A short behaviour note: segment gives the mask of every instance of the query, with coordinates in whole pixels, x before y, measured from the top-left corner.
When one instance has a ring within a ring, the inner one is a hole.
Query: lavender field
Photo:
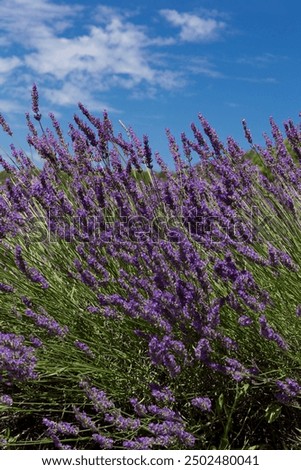
[[[243,125],[251,152],[247,153],[230,137],[223,143],[202,115],[191,127],[190,135],[182,134],[179,142],[167,131],[170,152],[175,166],[170,170],[159,154],[152,152],[147,136],[137,137],[130,128],[125,135],[115,133],[107,113],[100,118],[93,115],[81,104],[66,136],[52,113],[45,120],[53,126],[46,129],[39,108],[37,87],[32,90],[32,115],[26,115],[29,146],[43,161],[43,168],[36,167],[24,151],[11,145],[11,155],[1,156],[0,205],[0,447],[7,449],[301,449],[300,419],[301,375],[301,127],[288,119],[282,131],[271,118],[271,136],[265,135],[265,147],[255,145],[245,121]],[[4,131],[14,139],[14,134],[1,114],[0,123]],[[199,163],[191,164],[196,155]]]

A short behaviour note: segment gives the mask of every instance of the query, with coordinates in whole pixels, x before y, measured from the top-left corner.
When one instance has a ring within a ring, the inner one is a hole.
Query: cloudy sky
[[[145,133],[149,134],[153,150],[159,150],[167,159],[167,146],[165,142],[165,128],[169,128],[178,138],[183,130],[190,135],[190,124],[197,121],[197,113],[202,113],[210,122],[224,141],[230,134],[246,148],[240,121],[245,118],[257,141],[262,144],[262,132],[269,131],[269,116],[273,116],[279,124],[288,118],[298,121],[301,104],[300,72],[301,68],[301,31],[300,27],[301,3],[293,0],[184,0],[109,0],[0,0],[0,110],[15,132],[14,142],[26,149],[25,112],[30,110],[30,92],[33,81],[38,85],[45,128],[49,124],[48,113],[53,111],[65,126],[71,121],[80,100],[94,113],[101,116],[103,109],[108,110],[116,130],[120,131],[119,120],[132,127],[140,137]],[[0,147],[7,147],[7,139],[0,133]]]

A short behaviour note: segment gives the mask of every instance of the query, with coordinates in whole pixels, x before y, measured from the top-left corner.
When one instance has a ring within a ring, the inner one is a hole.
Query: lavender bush
[[[28,144],[44,160],[43,168],[37,168],[23,151],[11,146],[10,164],[3,156],[0,161],[5,171],[0,188],[0,415],[0,441],[3,448],[114,449],[198,449],[299,448],[301,337],[300,317],[301,305],[300,273],[301,129],[290,120],[284,124],[285,137],[271,118],[272,139],[265,135],[266,147],[255,146],[245,121],[242,126],[256,158],[246,158],[246,154],[230,136],[223,144],[203,116],[199,116],[201,130],[192,123],[192,137],[181,134],[181,149],[168,129],[167,136],[175,169],[168,168],[159,154],[153,153],[146,135],[140,140],[130,128],[126,137],[115,133],[106,112],[100,120],[79,103],[82,116],[75,115],[66,140],[54,114],[49,115],[53,130],[43,127],[36,85],[32,89],[33,119],[27,114]],[[0,123],[4,131],[13,138],[11,129],[1,114]],[[200,162],[191,165],[196,154]]]

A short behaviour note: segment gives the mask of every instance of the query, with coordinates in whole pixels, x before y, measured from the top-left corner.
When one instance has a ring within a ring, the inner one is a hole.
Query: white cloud
[[[81,7],[74,5],[60,5],[47,0],[1,0],[0,5],[0,27],[1,31],[5,32],[5,37],[6,41],[22,44],[23,47],[34,47],[36,40],[49,37],[54,33],[59,33],[65,30],[72,25],[72,19],[81,11]]]
[[[277,55],[269,53],[263,53],[263,54],[255,56],[244,56],[237,59],[237,63],[240,64],[247,65],[251,65],[258,68],[269,67],[274,64],[287,60],[286,56]]]
[[[278,83],[276,79],[273,77],[265,77],[261,78],[255,77],[235,77],[235,79],[239,81],[243,81],[256,84],[274,84]]]
[[[11,56],[13,57],[1,58],[0,59],[0,74],[4,74],[9,73],[17,67],[21,65],[22,61],[17,57],[15,56]]]
[[[62,106],[74,106],[79,100],[92,109],[104,109],[113,110],[109,103],[105,104],[107,92],[115,88],[129,91],[128,96],[156,96],[158,90],[177,90],[187,83],[185,76],[191,72],[214,77],[219,76],[218,71],[211,64],[203,62],[191,63],[193,70],[188,68],[188,62],[175,67],[172,57],[165,49],[178,43],[178,36],[163,36],[157,33],[151,34],[151,24],[138,24],[135,12],[126,9],[97,5],[92,11],[83,0],[81,5],[55,0],[0,0],[0,43],[5,49],[5,57],[0,58],[0,82],[3,90],[0,94],[6,100],[10,97],[15,104],[11,109],[18,109],[17,104],[27,99],[25,109],[30,105],[30,95],[28,91],[35,81],[48,104]],[[180,28],[180,36],[183,41],[205,41],[215,39],[225,24],[212,12],[201,12],[199,16],[187,13],[180,14],[175,10],[160,10],[161,22],[163,17],[173,25]]]
[[[129,75],[138,83],[142,80],[152,81],[155,73],[148,63],[143,52],[143,45],[144,35],[132,25],[124,25],[119,19],[115,19],[104,28],[92,26],[88,35],[67,38],[54,36],[40,41],[35,52],[27,55],[25,59],[27,64],[31,69],[40,74],[48,74],[59,80],[63,80],[71,73],[83,72],[93,75],[97,74],[101,81],[111,74]]]
[[[11,72],[13,71],[22,64],[22,62],[18,57],[14,56],[11,56],[13,57],[0,58],[0,84],[4,84],[7,80]]]
[[[209,61],[206,57],[194,57],[189,63],[186,68],[189,72],[194,74],[197,75],[203,75],[212,78],[225,78],[223,74],[216,69],[214,64]]]
[[[224,29],[226,25],[225,22],[219,21],[213,18],[204,18],[195,14],[187,13],[179,13],[178,11],[169,9],[161,9],[160,13],[170,24],[176,27],[180,27],[180,37],[182,41],[189,42],[205,42],[213,40],[217,38],[220,31]]]
[[[25,111],[23,107],[16,101],[9,99],[0,99],[0,109],[1,113],[18,113],[23,112]]]
[[[237,108],[241,105],[235,102],[227,101],[229,102],[225,102],[224,104],[229,107],[232,108]]]
[[[120,111],[110,106],[109,104],[101,102],[93,97],[88,88],[83,87],[74,83],[67,82],[60,87],[52,88],[49,87],[43,88],[43,95],[48,101],[54,105],[60,104],[62,106],[75,106],[78,102],[82,102],[89,110],[94,111],[94,110],[101,111],[105,109],[110,112],[118,112]]]
[[[0,32],[4,33],[7,48],[11,47],[13,55],[17,45],[19,58],[13,56],[0,64],[0,84],[1,82],[1,69],[23,65],[22,74],[30,77],[46,90],[46,98],[52,103],[64,106],[73,105],[83,96],[86,103],[100,103],[93,97],[93,93],[103,92],[115,87],[131,90],[141,87],[172,89],[181,86],[180,74],[168,67],[164,61],[156,65],[154,47],[174,44],[175,38],[151,37],[146,27],[138,25],[131,20],[131,13],[99,5],[93,12],[89,12],[84,2],[82,6],[59,3],[49,0],[0,0]],[[2,74],[2,84],[7,79]],[[11,82],[7,86],[13,87]]]

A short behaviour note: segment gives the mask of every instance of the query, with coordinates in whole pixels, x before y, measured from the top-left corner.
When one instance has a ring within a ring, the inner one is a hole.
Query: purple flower
[[[166,402],[175,402],[175,398],[173,394],[169,388],[167,387],[162,387],[156,384],[152,383],[150,385],[151,393],[154,398],[159,401]]]
[[[146,437],[139,437],[130,441],[128,440],[123,442],[123,448],[133,450],[144,450],[151,449],[155,441],[155,439],[154,438]]]
[[[243,315],[238,318],[238,322],[240,326],[250,326],[253,322],[253,321],[250,317],[246,315]]]
[[[44,289],[45,289],[49,288],[49,284],[39,271],[35,268],[32,268],[28,269],[28,276],[32,282],[40,283],[43,288]]]
[[[277,249],[273,246],[269,244],[269,250],[268,248],[270,262],[272,266],[279,267],[282,263],[282,265],[290,270],[295,272],[298,271],[298,266],[296,265],[288,254],[282,251]]]
[[[250,130],[247,128],[247,124],[245,119],[243,119],[242,122],[243,127],[245,135],[245,137],[249,143],[249,144],[253,145],[253,142]]]
[[[193,447],[194,443],[195,443],[195,439],[193,435],[185,431],[183,423],[172,421],[165,421],[162,423],[150,423],[148,426],[149,431],[155,436],[157,444],[157,438],[162,437],[160,436],[165,436],[166,445],[175,442],[175,440],[189,447]]]
[[[43,342],[38,338],[33,336],[29,336],[31,337],[29,338],[31,343],[35,348],[39,348],[43,346]]]
[[[92,288],[98,287],[97,286],[97,281],[95,277],[89,270],[83,270],[80,274],[80,275],[82,282]]]
[[[39,271],[35,268],[29,268],[22,255],[22,250],[21,246],[17,245],[15,249],[15,261],[17,266],[20,270],[22,272],[27,276],[27,278],[33,282],[40,283],[44,289],[46,289],[50,286],[46,280]]]
[[[40,121],[42,116],[40,113],[39,108],[39,97],[37,88],[36,84],[33,84],[32,89],[31,95],[32,97],[32,109],[34,114],[34,118],[38,121]]]
[[[22,296],[21,299],[25,306],[29,307],[27,308],[32,308],[33,304],[32,301],[25,296]]]
[[[234,282],[239,274],[239,272],[232,258],[231,254],[226,254],[224,260],[218,260],[215,262],[214,269],[215,273],[223,280],[226,281],[230,280],[230,281]]]
[[[139,402],[138,399],[134,398],[132,398],[131,397],[130,402],[135,412],[139,417],[143,417],[147,415],[147,410],[146,406]]]
[[[162,408],[157,406],[158,405],[149,405],[147,408],[149,413],[162,419],[169,421],[181,421],[181,419],[178,413],[166,407]]]
[[[7,439],[6,439],[1,436],[0,437],[0,449],[5,449],[8,443]]]
[[[90,417],[84,412],[79,410],[77,407],[73,406],[73,410],[74,412],[75,418],[81,426],[85,429],[89,429],[95,432],[97,432],[97,427],[96,425]]]
[[[100,390],[95,387],[91,387],[85,382],[81,382],[80,386],[83,387],[87,397],[92,401],[95,411],[100,412],[104,412],[110,409],[114,408],[114,403],[110,400],[107,397],[105,392]]]
[[[216,328],[220,323],[220,310],[224,303],[224,299],[216,299],[209,308],[207,314],[207,321],[209,325],[213,328]]]
[[[37,378],[37,375],[35,371],[37,360],[34,354],[34,348],[24,345],[24,336],[18,336],[12,333],[0,333],[0,372],[9,382],[15,380],[20,381],[24,381]]]
[[[210,398],[206,397],[197,397],[191,400],[191,404],[195,407],[199,409],[203,412],[210,412],[212,408],[212,404]]]
[[[301,317],[301,305],[298,305],[296,308],[296,315],[297,317]]]
[[[0,125],[5,132],[9,135],[12,136],[13,134],[9,126],[1,113],[0,114]]]
[[[236,341],[229,337],[221,335],[217,335],[220,337],[222,343],[227,350],[230,351],[234,350],[234,351],[238,350],[238,345],[236,342]]]
[[[285,350],[289,348],[287,344],[279,334],[270,326],[269,326],[266,318],[265,315],[261,315],[259,319],[260,327],[260,334],[265,338],[272,341],[276,342],[276,343],[280,348]]]
[[[153,438],[154,440],[154,445],[167,448],[176,442],[177,440],[175,436],[166,434],[161,434],[163,435],[157,435]]]
[[[232,358],[226,358],[225,361],[227,365],[226,367],[225,365],[225,372],[231,376],[235,381],[239,382],[249,375],[249,371],[236,359]]]
[[[69,445],[64,445],[56,434],[50,434],[49,432],[49,436],[52,440],[55,448],[59,450],[71,450],[71,446]]]
[[[186,349],[183,343],[180,341],[173,340],[170,336],[165,335],[160,341],[156,336],[153,336],[149,343],[149,353],[152,363],[156,365],[164,365],[168,371],[171,377],[177,376],[181,370],[180,364],[177,364],[174,353],[181,357],[186,357]]]
[[[96,357],[95,356],[94,354],[89,347],[89,346],[84,343],[79,341],[80,340],[75,340],[74,343],[75,347],[82,351],[88,356],[92,358]]]
[[[0,282],[0,291],[7,293],[11,293],[14,292],[14,288],[11,286],[4,284]]]
[[[112,414],[108,413],[106,413],[104,417],[105,421],[109,423],[114,425],[119,431],[131,430],[135,430],[139,428],[140,424],[140,419],[124,418],[120,413],[120,412],[113,410]]]
[[[276,393],[276,397],[280,402],[284,403],[288,403],[292,401],[301,391],[301,386],[294,380],[286,377],[285,381],[277,381],[276,384],[278,388],[280,391]]]
[[[92,437],[95,442],[103,449],[111,449],[113,448],[113,444],[114,442],[112,438],[109,438],[99,434],[93,434]]]
[[[15,259],[17,267],[25,274],[27,273],[27,267],[25,262],[22,256],[22,250],[21,246],[17,245],[15,249]]]
[[[198,343],[195,349],[195,357],[203,362],[207,362],[209,360],[209,356],[212,351],[209,340],[205,338],[202,338]]]
[[[10,407],[11,406],[13,405],[13,399],[8,395],[3,395],[1,396],[0,397],[0,404],[2,404]]]
[[[70,435],[77,436],[78,432],[79,432],[78,428],[70,424],[65,422],[57,423],[46,418],[45,417],[42,421],[46,428],[46,433],[52,440],[55,448],[62,450],[68,450],[72,448],[68,445],[64,445],[58,436],[58,434],[66,435]]]
[[[61,327],[54,319],[47,315],[38,314],[34,312],[34,311],[30,309],[26,309],[25,311],[25,315],[32,319],[36,325],[48,331],[51,335],[55,335],[61,337],[65,337],[68,332],[68,328],[67,326]]]
[[[77,436],[79,432],[79,431],[78,427],[70,423],[61,421],[62,422],[57,422],[50,420],[46,418],[43,418],[43,423],[47,428],[47,433],[50,435],[55,434],[68,435]]]
[[[99,313],[100,311],[100,309],[98,307],[94,306],[88,306],[87,309],[88,312],[91,313]]]

